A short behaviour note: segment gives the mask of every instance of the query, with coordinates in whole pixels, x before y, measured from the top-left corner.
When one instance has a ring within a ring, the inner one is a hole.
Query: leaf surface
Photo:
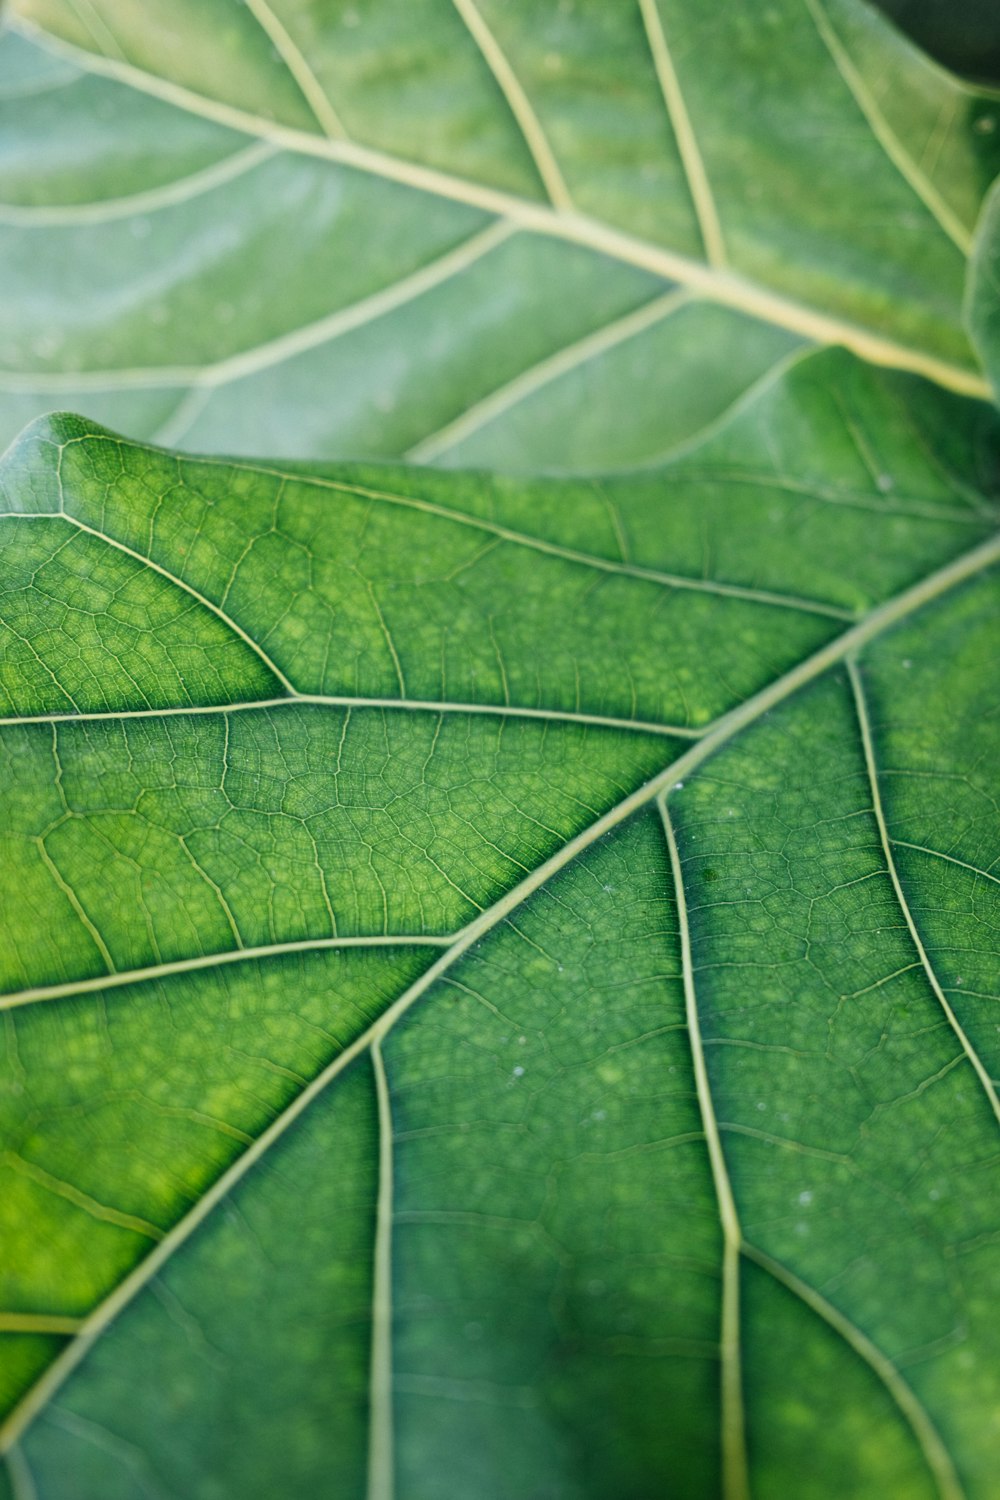
[[[29,427],[0,469],[4,718],[2,1220],[5,1254],[0,1318],[7,1474],[15,1500],[242,1495],[680,1497],[990,1497],[1000,1448],[996,1302],[997,1026],[996,598],[997,425],[988,408],[830,351],[797,362],[698,445],[640,476],[536,481],[370,465],[312,471],[174,456],[64,416]]]
[[[995,392],[1000,393],[1000,184],[995,184],[985,200],[978,225],[966,296],[969,328],[984,368],[992,382]]]
[[[921,372],[961,392],[986,393],[960,318],[966,261],[982,197],[1000,166],[1000,105],[995,95],[959,82],[926,59],[860,0],[777,0],[752,14],[734,1],[706,8],[670,1],[384,0],[359,6],[289,0],[246,3],[15,0],[0,40],[0,268],[6,292],[0,317],[0,415],[5,441],[36,414],[67,403],[129,434],[203,451],[290,457],[396,457],[519,468],[599,470],[653,461],[703,429],[792,351],[810,343],[844,343],[866,358]]]

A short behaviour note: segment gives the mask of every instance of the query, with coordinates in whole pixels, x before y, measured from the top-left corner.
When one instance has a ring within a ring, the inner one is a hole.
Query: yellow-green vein
[[[855,661],[849,658],[847,663],[857,714],[872,797],[873,809],[888,870],[897,901],[929,985],[980,1082],[996,1119],[1000,1124],[1000,1100],[995,1086],[983,1062],[957,1017],[939,981],[933,965],[924,945],[900,879],[887,826],[881,797],[871,724],[860,671]]]
[[[721,1357],[721,1451],[724,1500],[748,1500],[750,1495],[742,1382],[740,1297],[740,1252],[742,1233],[722,1144],[705,1060],[696,990],[682,865],[667,803],[667,788],[656,798],[668,850],[677,907],[687,1028],[695,1085],[721,1224],[723,1243],[723,1264],[720,1341]]]
[[[385,1010],[376,1021],[328,1064],[217,1179],[192,1208],[85,1319],[79,1332],[0,1426],[0,1453],[8,1453],[112,1322],[267,1152],[355,1058],[381,1041],[451,966],[556,874],[602,838],[668,790],[771,709],[888,630],[952,588],[1000,562],[1000,534],[979,545],[871,612],[867,617],[724,716],[701,740],[572,839],[464,928],[438,959]]]

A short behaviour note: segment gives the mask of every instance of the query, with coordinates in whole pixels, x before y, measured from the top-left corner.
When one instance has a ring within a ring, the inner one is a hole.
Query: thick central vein
[[[284,125],[211,98],[121,60],[89,52],[53,36],[18,15],[8,23],[37,44],[71,58],[78,66],[159,98],[180,109],[295,152],[335,162],[500,216],[527,230],[580,245],[687,287],[709,299],[823,344],[843,344],[866,360],[919,373],[953,390],[989,400],[989,383],[972,369],[900,343],[881,334],[768,289],[737,274],[692,259],[571,210],[537,202],[349,141],[333,139]]]
[[[854,626],[721,718],[701,740],[570,841],[466,926],[444,952],[365,1032],[333,1059],[216,1181],[200,1200],[85,1320],[79,1332],[0,1427],[0,1452],[10,1451],[112,1321],[154,1277],[216,1207],[351,1062],[366,1050],[379,1046],[400,1020],[451,966],[559,872],[608,833],[655,800],[772,709],[933,600],[1000,561],[1000,533],[883,604]]]

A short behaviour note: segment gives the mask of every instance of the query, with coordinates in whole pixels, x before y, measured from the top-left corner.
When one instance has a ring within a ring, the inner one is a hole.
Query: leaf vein
[[[996,1119],[1000,1124],[1000,1099],[990,1075],[955,1013],[942,987],[922,939],[900,879],[893,852],[893,843],[888,831],[881,796],[871,724],[861,675],[855,660],[848,658],[847,667],[853,694],[873,803],[873,812],[878,826],[884,856],[896,898],[926,977],[953,1031],[958,1039],[982,1086]]]
[[[360,1053],[381,1041],[450,966],[564,867],[635,813],[648,806],[764,714],[885,631],[959,583],[1000,562],[1000,536],[995,536],[870,613],[867,617],[723,717],[704,738],[568,842],[537,869],[466,926],[440,956],[377,1020],[334,1058],[217,1179],[192,1208],[85,1319],[80,1332],[0,1425],[0,1453],[9,1453],[107,1327],[272,1146]]]
[[[255,18],[274,47],[325,134],[331,138],[345,140],[348,136],[343,124],[305,56],[267,0],[243,0],[247,8]]]
[[[707,259],[710,265],[721,268],[727,264],[725,244],[717,209],[699,145],[690,117],[664,30],[657,0],[638,0],[647,39],[671,128],[677,143],[699,225]]]
[[[941,1500],[965,1500],[965,1495],[948,1452],[921,1402],[889,1358],[848,1318],[816,1290],[781,1263],[755,1246],[743,1241],[742,1253],[795,1296],[833,1330],[868,1366],[883,1384],[913,1433],[937,1485]]]
[[[742,1382],[740,1295],[740,1250],[742,1232],[717,1121],[703,1045],[692,958],[686,898],[681,861],[664,790],[656,799],[667,847],[677,906],[687,1027],[695,1086],[723,1234],[723,1268],[721,1318],[722,1475],[724,1500],[748,1500],[750,1495]]]
[[[969,257],[972,249],[972,234],[953,211],[930,179],[905,148],[886,118],[833,26],[822,0],[803,0],[815,26],[835,65],[879,144],[892,164],[933,215],[938,223],[964,256]]]
[[[519,128],[551,203],[557,211],[573,210],[572,199],[546,134],[521,82],[474,0],[453,0],[454,5],[493,75]]]
[[[369,1402],[369,1450],[367,1500],[394,1500],[394,1444],[392,1344],[393,1123],[389,1087],[380,1041],[376,1039],[370,1050],[376,1098],[378,1129],[378,1183],[375,1219]]]
[[[405,454],[407,461],[423,463],[432,461],[546,386],[664,321],[693,300],[691,292],[681,287],[666,293],[546,357],[494,390],[442,427],[424,437]]]
[[[317,156],[508,218],[519,227],[581,245],[690,287],[714,301],[825,344],[842,344],[869,361],[923,374],[947,388],[982,399],[992,399],[989,383],[977,370],[902,344],[870,329],[800,303],[732,273],[720,271],[575,212],[562,211],[352,142],[336,141],[291,128],[209,98],[132,65],[65,43],[18,15],[15,30],[87,70],[123,82],[185,110],[300,153]]]

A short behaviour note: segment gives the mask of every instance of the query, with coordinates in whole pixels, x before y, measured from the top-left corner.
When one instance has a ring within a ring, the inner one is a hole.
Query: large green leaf
[[[0,420],[8,438],[39,412],[67,403],[124,431],[201,451],[295,457],[413,457],[520,468],[605,468],[653,460],[696,433],[804,341],[845,343],[866,358],[922,372],[962,392],[986,392],[959,317],[966,260],[981,198],[1000,165],[1000,101],[943,73],[859,0],[722,1],[633,0],[247,0],[13,0],[0,46],[0,277]]]
[[[509,1500],[625,1496],[991,1500],[1000,1458],[1000,1247],[996,1211],[998,1105],[996,704],[997,418],[988,408],[830,351],[797,362],[698,446],[639,476],[538,482],[368,465],[314,472],[177,457],[61,416],[30,427],[1,468],[3,818],[2,1361],[8,1484],[17,1500],[303,1496]]]

